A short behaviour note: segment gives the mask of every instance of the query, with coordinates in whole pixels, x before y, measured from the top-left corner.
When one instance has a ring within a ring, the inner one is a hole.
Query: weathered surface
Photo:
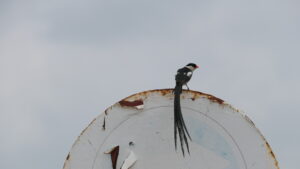
[[[188,91],[184,90],[181,96],[181,102],[183,115],[193,140],[190,145],[191,155],[183,159],[182,155],[174,150],[173,125],[173,96],[172,89],[164,89],[141,92],[128,97],[118,102],[106,110],[95,119],[91,123],[81,134],[74,144],[65,162],[64,169],[112,169],[114,164],[116,168],[121,168],[123,164],[131,164],[133,160],[128,160],[131,154],[135,154],[135,158],[139,159],[129,168],[134,169],[164,169],[168,168],[179,169],[185,168],[196,169],[279,169],[278,164],[272,151],[268,143],[250,119],[244,114],[222,100],[209,94],[193,91]],[[117,145],[120,147],[117,160],[114,158],[113,166],[111,155],[104,153],[109,149]]]

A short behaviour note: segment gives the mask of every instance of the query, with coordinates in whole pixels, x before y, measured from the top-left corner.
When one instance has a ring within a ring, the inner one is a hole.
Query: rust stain
[[[173,88],[171,91],[165,90],[158,91],[160,92],[162,96],[164,96],[173,92]]]
[[[261,137],[264,141],[264,144],[266,148],[267,152],[271,158],[272,159],[273,159],[275,167],[278,169],[280,169],[279,166],[279,164],[273,151],[272,151],[271,147],[264,136],[262,134],[258,129],[257,127],[256,129],[254,122],[246,115],[244,115],[244,119],[252,126],[253,126],[255,130],[259,133]]]
[[[111,151],[110,150],[112,165],[113,169],[116,169],[118,156],[119,154],[119,146],[114,147]]]
[[[122,106],[134,107],[139,106],[145,104],[142,102],[144,101],[140,99],[138,100],[130,101],[122,100],[118,103]]]
[[[149,94],[159,94],[163,96],[170,96],[170,99],[173,99],[173,88],[168,88],[170,89],[158,89],[150,90],[134,94],[125,98],[118,102],[121,106],[134,107],[138,109],[139,109],[138,106],[142,106],[144,104],[143,100],[147,98]],[[197,99],[205,97],[206,98],[213,102],[215,102],[221,104],[225,104],[225,102],[223,100],[212,95],[197,91],[189,90],[183,90],[183,92],[185,92],[192,95],[192,96],[190,99],[194,101]],[[105,115],[108,115],[109,112],[113,107],[115,105],[111,106],[104,111]],[[80,135],[82,135],[86,130],[96,119],[94,119],[88,126],[88,127],[83,130]]]
[[[132,99],[136,100],[140,99],[144,100],[143,99],[147,98],[148,95],[152,93],[158,93],[163,96],[168,95],[166,94],[171,94],[173,90],[174,89],[153,89],[155,90],[151,90],[145,91],[131,95],[123,99],[124,100],[128,100]]]
[[[210,95],[208,95],[208,99],[209,99],[214,102],[219,102],[217,103],[222,104],[225,102],[223,100],[214,96]]]
[[[216,102],[220,104],[223,104],[224,102],[225,101],[221,99],[209,94],[197,91],[189,90],[184,90],[184,92],[188,92],[188,93],[192,94],[192,96],[191,100],[192,100],[194,101],[202,96],[204,96],[210,100],[214,102]]]
[[[276,167],[277,169],[281,169],[279,167],[279,165],[274,153],[273,152],[268,142],[266,141],[265,140],[266,149],[267,147],[268,152],[273,159]]]
[[[119,103],[124,101],[127,102],[129,101],[127,100],[143,100],[148,97],[148,95],[153,93],[157,93],[163,96],[169,95],[172,96],[174,88],[170,88],[168,89],[158,89],[150,90],[142,92],[135,94],[132,95],[127,97],[119,102]],[[197,91],[189,90],[183,90],[183,92],[188,92],[186,93],[192,94],[192,98],[191,98],[193,101],[201,97],[202,96],[203,98],[203,96],[214,102],[216,102],[220,104],[224,104],[224,100],[221,99],[209,94]]]

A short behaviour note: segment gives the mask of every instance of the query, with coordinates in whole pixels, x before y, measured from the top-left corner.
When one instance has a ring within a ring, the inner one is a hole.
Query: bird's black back
[[[183,85],[185,84],[191,79],[192,75],[192,71],[189,69],[185,67],[184,68],[178,69],[177,73],[175,77],[176,83],[176,85]]]

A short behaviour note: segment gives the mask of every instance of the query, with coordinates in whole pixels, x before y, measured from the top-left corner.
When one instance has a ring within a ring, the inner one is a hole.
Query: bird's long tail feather
[[[175,96],[174,99],[174,134],[175,148],[177,151],[177,131],[179,136],[181,147],[181,151],[182,149],[183,156],[185,156],[184,143],[185,143],[188,153],[190,153],[189,148],[187,137],[186,135],[188,135],[188,136],[191,141],[191,138],[184,121],[181,110],[180,99],[180,95],[182,91],[182,85],[178,84],[176,84],[174,91]]]

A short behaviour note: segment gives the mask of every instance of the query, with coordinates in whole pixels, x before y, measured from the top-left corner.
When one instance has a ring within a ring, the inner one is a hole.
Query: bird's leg
[[[186,82],[185,86],[187,87],[187,90],[190,90]]]

